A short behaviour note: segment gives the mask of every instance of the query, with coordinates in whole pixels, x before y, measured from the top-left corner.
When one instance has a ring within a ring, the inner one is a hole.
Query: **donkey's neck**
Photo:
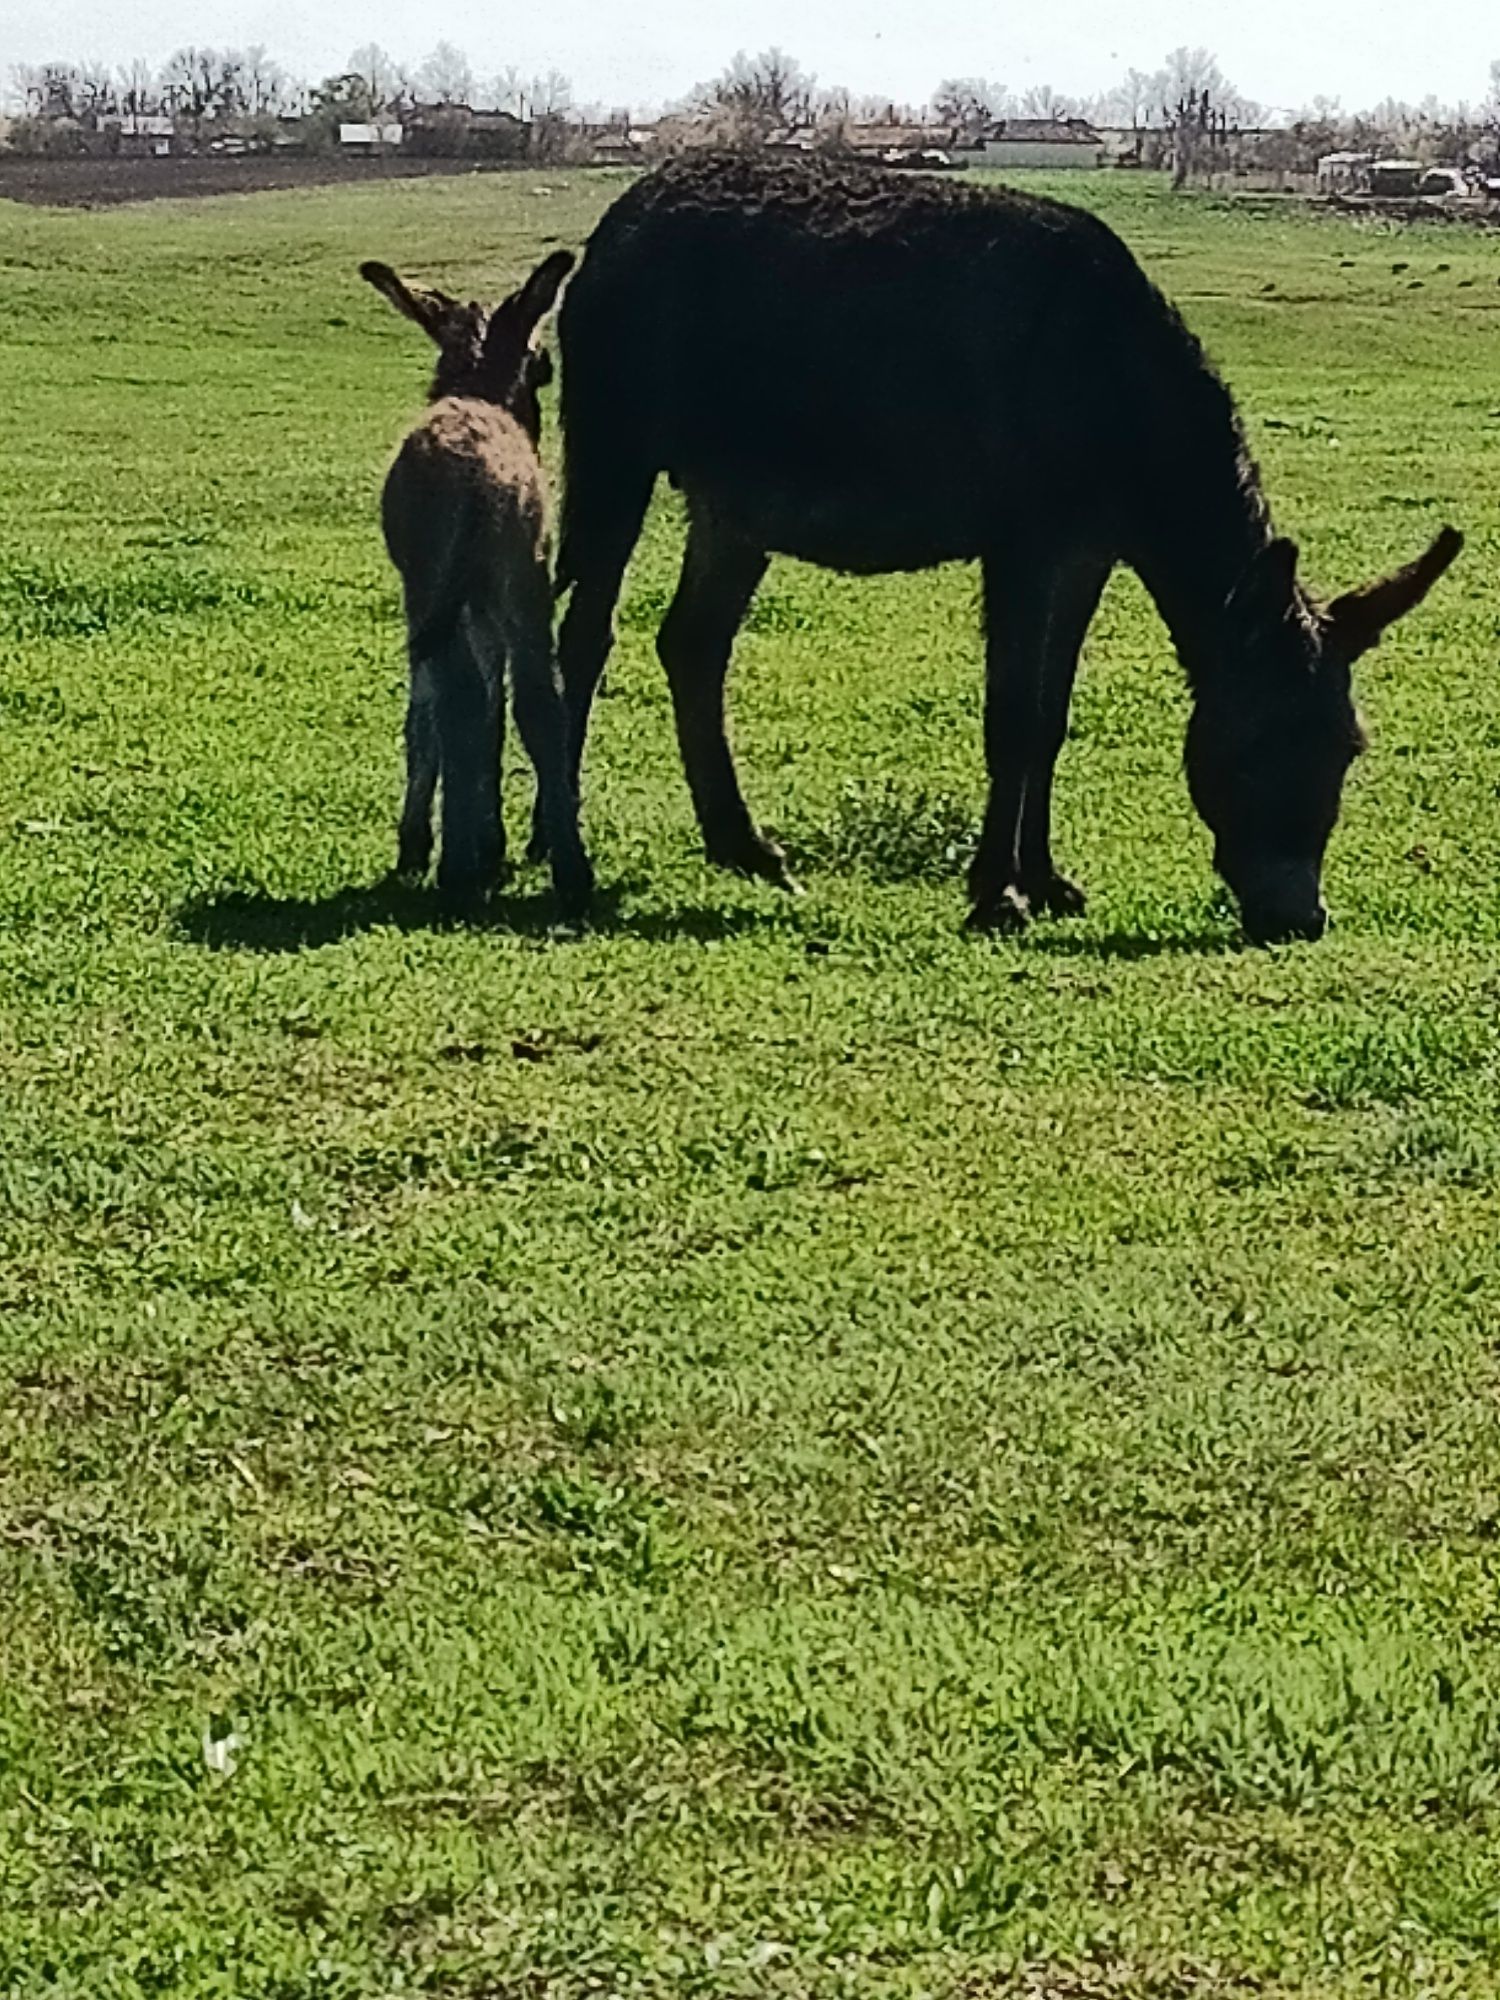
[[[1227,390],[1205,370],[1176,421],[1156,442],[1154,474],[1143,482],[1128,558],[1156,603],[1193,688],[1212,681],[1222,662],[1227,599],[1254,559],[1266,549],[1273,532],[1258,473]]]

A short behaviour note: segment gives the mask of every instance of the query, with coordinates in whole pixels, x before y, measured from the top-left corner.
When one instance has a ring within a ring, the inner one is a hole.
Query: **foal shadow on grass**
[[[343,889],[321,898],[280,897],[253,891],[230,891],[193,899],[179,911],[175,928],[182,939],[206,948],[274,955],[314,950],[380,927],[405,933],[465,931],[565,940],[590,935],[625,935],[653,941],[689,940],[711,942],[754,931],[776,921],[771,909],[631,909],[625,902],[635,882],[597,889],[584,924],[564,924],[549,891],[523,895],[504,888],[474,907],[454,906],[429,886],[395,876],[368,885]]]

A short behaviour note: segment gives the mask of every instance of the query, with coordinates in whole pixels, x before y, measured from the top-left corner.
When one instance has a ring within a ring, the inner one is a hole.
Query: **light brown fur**
[[[363,266],[365,277],[439,344],[431,408],[403,441],[386,481],[381,512],[387,546],[404,588],[411,674],[406,733],[408,778],[397,863],[403,872],[423,873],[431,856],[431,804],[441,778],[444,818],[439,886],[458,895],[480,892],[501,872],[505,849],[499,797],[507,666],[518,728],[538,776],[538,814],[546,823],[558,898],[574,914],[586,905],[593,879],[579,836],[553,648],[548,504],[536,447],[541,423],[536,391],[551,375],[546,357],[530,345],[536,323],[549,306],[572,259],[559,252],[493,314],[434,293],[413,293],[383,265]]]

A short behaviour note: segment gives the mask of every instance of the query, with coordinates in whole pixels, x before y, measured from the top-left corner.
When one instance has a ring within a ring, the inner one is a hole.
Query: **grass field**
[[[426,382],[421,344],[354,277],[361,256],[492,291],[554,240],[577,243],[619,183],[574,174],[323,191],[88,215],[0,207],[0,1062],[0,1992],[18,1996],[894,1996],[1468,1995],[1500,1992],[1500,964],[1500,284],[1496,238],[1245,211],[1121,178],[1068,184],[1118,225],[1203,333],[1241,396],[1281,524],[1329,590],[1414,554],[1446,518],[1471,537],[1462,563],[1362,673],[1374,748],[1353,779],[1325,884],[1340,927],[1318,948],[1243,952],[1179,772],[1184,697],[1161,630],[1133,581],[1113,583],[1091,645],[1060,782],[1060,857],[1094,892],[1088,919],[1004,944],[963,939],[960,867],[980,793],[976,587],[966,571],[862,583],[777,565],[745,637],[731,694],[749,797],[792,848],[809,893],[795,904],[701,864],[651,644],[680,539],[665,499],[636,564],[590,762],[585,820],[607,895],[590,935],[551,935],[543,878],[523,875],[484,928],[447,925],[426,893],[389,891],[405,668],[374,507],[386,452]]]

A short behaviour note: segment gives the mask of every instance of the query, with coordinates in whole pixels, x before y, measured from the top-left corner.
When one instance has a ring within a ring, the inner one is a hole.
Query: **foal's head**
[[[537,326],[552,306],[575,260],[571,252],[559,249],[542,262],[518,290],[492,309],[475,302],[462,303],[440,291],[407,286],[387,264],[363,262],[360,274],[400,312],[423,329],[440,351],[430,392],[432,399],[458,395],[506,407],[536,443],[541,425],[538,391],[553,378],[549,355],[532,344]]]
[[[1296,545],[1275,539],[1254,560],[1226,604],[1221,671],[1198,685],[1186,743],[1186,769],[1194,803],[1215,838],[1215,865],[1238,900],[1247,934],[1260,943],[1321,936],[1329,921],[1321,893],[1321,868],[1349,767],[1365,743],[1352,692],[1352,662],[1376,645],[1385,630],[1420,602],[1463,547],[1461,535],[1446,527],[1420,558],[1390,576],[1319,607],[1298,584]]]

